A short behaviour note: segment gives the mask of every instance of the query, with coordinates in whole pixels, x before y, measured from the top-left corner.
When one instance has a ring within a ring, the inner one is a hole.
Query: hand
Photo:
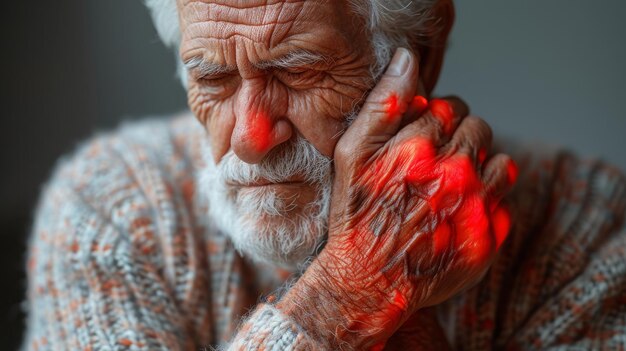
[[[412,54],[404,49],[405,59],[397,53],[388,71],[368,97],[358,117],[338,143],[335,152],[335,180],[331,205],[329,236],[327,245],[287,296],[284,305],[303,324],[319,329],[335,326],[329,336],[358,348],[370,348],[385,342],[412,313],[423,307],[439,303],[478,281],[487,269],[509,229],[509,215],[499,202],[514,181],[514,165],[507,155],[497,155],[486,161],[492,137],[490,127],[477,117],[462,118],[468,113],[465,105],[457,99],[427,101],[417,95],[418,63]],[[289,303],[294,294],[315,299],[311,295],[323,296],[315,313],[303,306],[291,310]],[[313,322],[310,318],[329,320]],[[297,316],[304,313],[310,317]]]

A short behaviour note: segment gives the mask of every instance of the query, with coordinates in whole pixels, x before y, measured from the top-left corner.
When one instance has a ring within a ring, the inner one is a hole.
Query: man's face
[[[331,167],[329,159],[350,115],[372,85],[370,71],[373,55],[362,25],[343,1],[310,0],[293,2],[252,0],[207,2],[199,0],[178,0],[182,39],[180,53],[188,69],[188,102],[191,109],[208,131],[210,142],[205,184],[214,218],[218,217],[218,226],[232,236],[245,232],[245,238],[232,238],[236,245],[245,252],[268,243],[263,250],[278,249],[283,263],[301,259],[305,252],[309,253],[325,233],[325,215],[330,197]],[[291,248],[267,242],[275,240],[292,240]],[[273,260],[276,254],[260,259]],[[303,251],[292,255],[289,250]]]

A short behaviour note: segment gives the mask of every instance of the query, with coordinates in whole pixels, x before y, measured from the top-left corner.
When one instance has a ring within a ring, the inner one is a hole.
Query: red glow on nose
[[[430,107],[433,114],[436,117],[442,122],[443,129],[446,134],[451,134],[452,130],[452,123],[454,115],[454,112],[452,107],[447,101],[438,99],[433,99],[430,103]]]
[[[518,176],[518,168],[516,164],[513,160],[510,160],[507,166],[507,178],[510,185],[514,185],[516,181]]]
[[[387,99],[385,102],[386,109],[387,119],[389,122],[393,121],[400,116],[403,112],[400,105],[397,94],[396,93],[392,93]]]
[[[256,112],[258,113],[253,113],[249,116],[250,124],[248,128],[247,135],[250,139],[256,150],[256,151],[261,152],[265,151],[269,148],[270,144],[270,137],[272,128],[272,124],[267,114],[260,112]]]

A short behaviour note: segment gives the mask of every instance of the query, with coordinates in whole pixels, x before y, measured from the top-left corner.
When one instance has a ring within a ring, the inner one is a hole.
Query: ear
[[[431,11],[432,20],[428,25],[434,28],[426,43],[422,42],[416,44],[420,55],[420,76],[425,88],[427,95],[430,96],[438,80],[443,63],[448,37],[453,25],[455,16],[454,6],[452,0],[439,0],[434,6]]]

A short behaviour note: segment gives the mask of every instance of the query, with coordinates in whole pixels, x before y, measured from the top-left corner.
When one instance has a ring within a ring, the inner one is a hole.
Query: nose
[[[252,164],[261,162],[266,155],[274,148],[290,139],[293,132],[292,124],[285,118],[288,97],[285,88],[275,83],[269,82],[264,78],[245,79],[242,83],[236,99],[234,108],[236,120],[231,139],[231,147],[236,156],[245,162]]]

